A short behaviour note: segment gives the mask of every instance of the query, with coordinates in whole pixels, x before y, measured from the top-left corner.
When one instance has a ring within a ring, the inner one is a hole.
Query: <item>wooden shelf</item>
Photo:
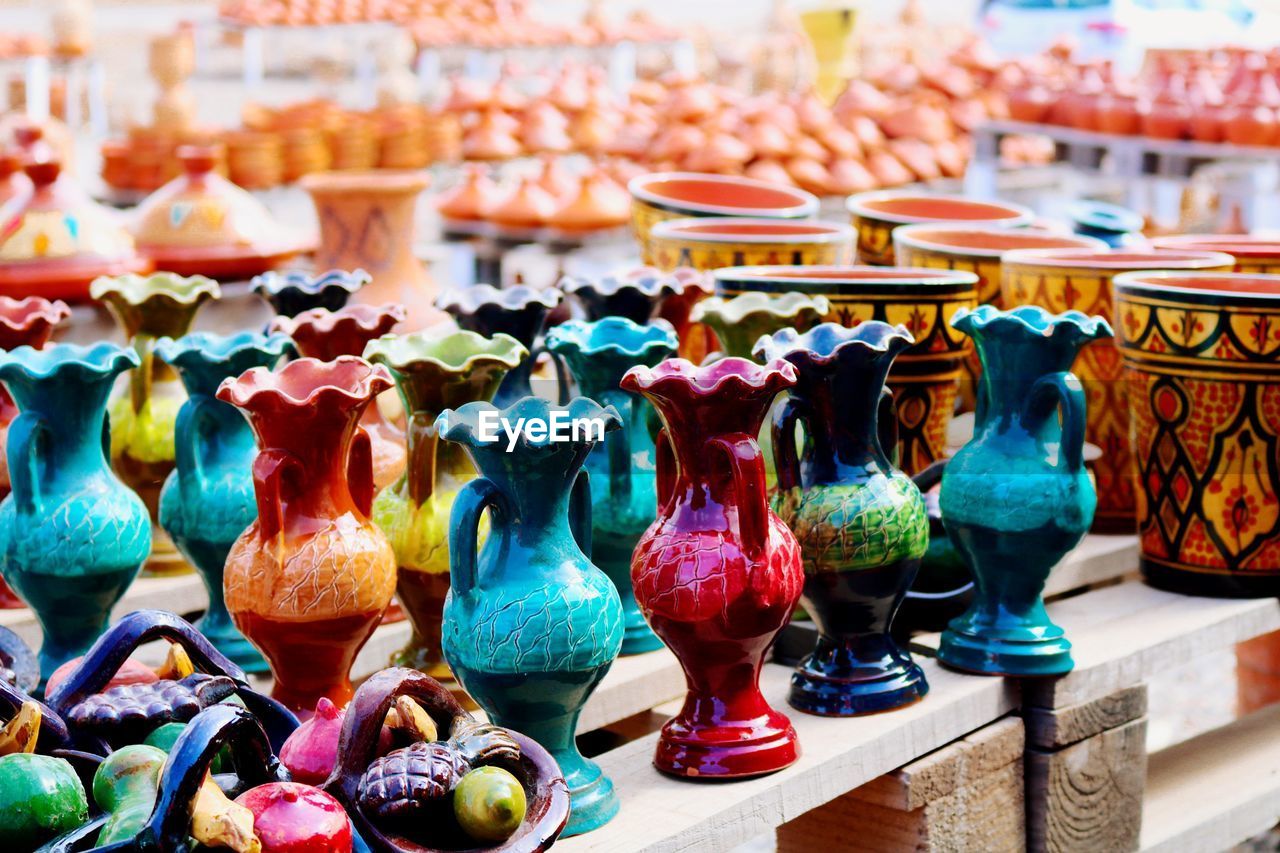
[[[1112,580],[1136,572],[1139,555],[1139,543],[1136,535],[1116,535],[1090,534],[1053,570],[1048,579],[1044,593],[1045,597],[1049,598],[1090,585]]]

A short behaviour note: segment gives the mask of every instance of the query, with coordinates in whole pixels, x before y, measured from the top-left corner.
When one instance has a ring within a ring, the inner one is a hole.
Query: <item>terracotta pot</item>
[[[728,267],[715,271],[717,293],[726,297],[753,291],[776,294],[794,291],[811,296],[825,296],[830,306],[824,319],[852,327],[872,319],[905,326],[917,342],[896,359],[887,384],[894,393],[897,407],[899,465],[912,475],[945,454],[947,426],[954,410],[962,364],[970,347],[968,339],[948,326],[948,320],[959,308],[976,306],[978,277],[972,272],[917,268],[883,268],[866,266],[796,267]]]
[[[813,221],[792,222],[764,219],[729,217],[711,220],[692,218],[663,221],[655,224],[650,233],[650,244],[654,265],[663,270],[686,267],[702,270],[712,270],[721,267],[766,264],[829,265],[851,263],[855,236],[852,227],[844,224]]]
[[[1029,225],[1034,217],[1028,208],[1007,203],[977,201],[957,196],[936,196],[895,192],[875,192],[851,196],[846,204],[858,234],[857,259],[858,263],[892,267],[895,263],[893,233],[899,225],[928,222],[961,222],[974,225],[982,224],[1009,227]]]
[[[1117,273],[1141,269],[1231,270],[1231,256],[1210,252],[1137,251],[1099,252],[1088,250],[1025,249],[1009,252],[1003,257],[1002,298],[1006,308],[1032,304],[1057,312],[1075,309],[1090,315],[1113,316],[1112,282]],[[1132,532],[1136,502],[1129,419],[1131,405],[1123,378],[1119,350],[1114,340],[1101,338],[1081,350],[1072,369],[1085,386],[1087,401],[1087,441],[1102,449],[1102,456],[1092,462],[1099,498],[1092,529],[1101,532]]]
[[[314,259],[318,269],[365,269],[372,275],[372,282],[352,298],[370,304],[404,304],[409,312],[401,326],[405,331],[422,328],[445,318],[434,306],[435,288],[424,266],[414,253],[414,214],[418,196],[430,183],[427,173],[415,171],[378,170],[315,173],[305,177],[300,184],[311,194],[320,223],[320,241]]]
[[[1162,271],[1125,273],[1115,278],[1119,342],[1132,399],[1134,451],[1140,488],[1137,502],[1140,566],[1147,581],[1156,586],[1189,594],[1242,597],[1269,597],[1280,594],[1280,470],[1275,451],[1280,428],[1280,377],[1275,356],[1280,348],[1280,276]]]
[[[1235,259],[1234,271],[1244,273],[1280,274],[1280,236],[1271,237],[1229,234],[1181,234],[1153,238],[1150,243],[1157,248],[1181,251],[1206,251],[1227,253]]]

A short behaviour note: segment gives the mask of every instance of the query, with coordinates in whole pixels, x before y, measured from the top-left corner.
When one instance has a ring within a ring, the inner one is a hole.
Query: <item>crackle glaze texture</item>
[[[726,358],[700,368],[680,358],[666,361],[653,368],[635,367],[623,378],[622,389],[643,394],[654,404],[664,425],[657,442],[658,518],[637,544],[632,563],[632,581],[639,606],[654,631],[680,659],[689,688],[681,712],[663,727],[654,761],[657,769],[680,776],[730,778],[771,772],[790,765],[800,755],[796,734],[788,719],[768,705],[758,687],[762,661],[802,595],[803,572],[799,545],[789,528],[768,507],[762,454],[755,439],[770,404],[779,391],[796,383],[795,368],[783,361],[763,367],[739,358]]]
[[[914,341],[903,327],[871,320],[852,329],[826,323],[803,335],[787,329],[759,341],[755,350],[758,360],[784,359],[794,365],[799,380],[774,418],[772,445],[779,477],[773,507],[797,535],[805,567],[803,606],[820,630],[816,649],[800,663],[793,678],[789,702],[799,710],[826,715],[850,715],[888,710],[920,699],[928,688],[921,670],[889,636],[890,624],[914,579],[928,545],[929,529],[923,498],[912,480],[894,467],[884,447],[894,448],[896,419],[884,384],[894,357]],[[797,427],[803,425],[803,452],[796,454]]]
[[[612,784],[596,764],[579,754],[574,738],[579,712],[620,651],[623,637],[622,607],[614,584],[590,561],[591,511],[588,476],[581,466],[600,437],[583,435],[565,442],[522,436],[510,453],[505,437],[486,442],[480,428],[481,412],[498,412],[491,404],[478,402],[443,412],[436,424],[446,439],[463,444],[481,475],[465,485],[454,501],[449,543],[452,588],[445,603],[443,645],[446,659],[465,688],[496,724],[524,733],[545,747],[557,761],[571,791],[571,815],[565,835],[584,833],[609,821],[620,808]],[[594,419],[609,431],[621,426],[617,412],[580,397],[561,408],[530,396],[499,412],[511,424],[523,417],[548,420],[559,410],[573,419]],[[478,553],[476,545],[480,515],[487,510],[491,520],[489,533]]]
[[[940,499],[943,523],[950,538],[974,574],[976,589],[970,608],[944,631],[938,659],[963,670],[1006,675],[1049,675],[1069,672],[1073,664],[1064,631],[1049,620],[1041,596],[1049,572],[1080,540],[1092,522],[1097,499],[1083,462],[1086,415],[1085,393],[1078,379],[1068,371],[1082,345],[1112,335],[1105,320],[1073,311],[1055,315],[1033,305],[1005,312],[985,306],[958,313],[951,325],[974,338],[982,364],[973,438],[949,461],[942,478]]]

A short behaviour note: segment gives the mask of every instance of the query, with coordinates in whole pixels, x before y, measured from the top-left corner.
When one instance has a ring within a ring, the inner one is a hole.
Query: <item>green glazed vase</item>
[[[618,412],[581,397],[562,407],[528,396],[502,411],[485,402],[443,412],[436,423],[442,436],[465,447],[481,474],[461,489],[452,508],[449,551],[452,588],[445,602],[443,646],[446,658],[461,683],[495,723],[530,736],[553,755],[570,789],[571,814],[564,836],[583,833],[603,825],[618,812],[619,803],[611,781],[576,747],[575,734],[580,711],[620,651],[624,631],[621,602],[614,584],[590,561],[591,503],[585,459],[607,432],[622,426]],[[549,429],[525,429],[512,442],[499,429],[496,439],[488,426],[496,421],[512,426],[523,420],[555,429],[557,422],[594,426],[577,432],[565,425],[566,440],[554,440]],[[483,547],[477,549],[478,521],[487,510],[492,521]]]
[[[148,575],[171,575],[191,570],[158,522],[160,490],[175,465],[175,427],[178,415],[187,395],[175,371],[153,352],[160,337],[179,338],[187,333],[202,303],[220,296],[219,284],[202,276],[184,277],[164,271],[145,276],[132,274],[100,278],[91,283],[90,296],[106,305],[140,359],[140,366],[131,374],[128,386],[110,402],[112,464],[122,480],[140,495],[152,517],[154,542],[144,571]]]
[[[1113,334],[1106,320],[1076,311],[1055,315],[1035,305],[1004,311],[985,305],[955,313],[950,325],[973,338],[982,364],[973,437],[948,463],[941,479],[941,516],[948,535],[974,575],[975,595],[967,611],[952,621],[942,636],[938,659],[955,668],[973,672],[1017,676],[1057,675],[1070,671],[1073,663],[1064,631],[1049,620],[1041,595],[1050,570],[1079,543],[1091,524],[1098,499],[1083,462],[1086,403],[1081,382],[1069,371],[1081,346]]]
[[[220,383],[253,367],[272,367],[292,347],[286,335],[243,332],[228,336],[195,332],[177,339],[164,338],[156,343],[155,355],[178,371],[189,397],[178,414],[175,430],[176,469],[168,476],[160,496],[159,521],[185,558],[198,570],[208,593],[209,605],[197,627],[220,651],[248,672],[267,673],[267,663],[232,623],[223,598],[223,570],[228,553],[238,536],[258,517],[251,469],[258,450],[250,426],[235,408],[214,398]]]
[[[760,338],[786,328],[792,328],[803,332],[820,322],[829,309],[829,303],[824,296],[808,296],[794,291],[777,295],[752,291],[729,298],[714,296],[702,300],[692,309],[690,323],[702,323],[711,328],[719,342],[721,355],[751,359],[753,347]]]
[[[435,419],[444,410],[491,399],[506,374],[524,360],[528,351],[515,339],[502,333],[490,338],[465,330],[439,337],[425,331],[402,336],[386,335],[370,342],[364,350],[365,359],[389,368],[407,416],[408,460],[402,475],[378,494],[373,507],[373,518],[390,540],[398,562],[397,593],[414,630],[407,645],[391,657],[391,664],[415,668],[447,684],[453,682],[440,647],[442,613],[450,581],[448,544],[450,509],[460,488],[475,476],[475,470],[461,445],[440,441]]]
[[[590,452],[586,464],[592,483],[592,562],[606,573],[617,587],[622,601],[625,631],[621,654],[628,655],[659,649],[663,644],[649,628],[636,602],[631,581],[631,557],[638,540],[657,515],[655,448],[652,432],[657,417],[647,399],[619,388],[622,376],[634,365],[652,366],[675,353],[678,343],[673,329],[662,320],[643,326],[622,317],[608,317],[595,322],[569,321],[551,329],[546,338],[547,349],[565,359],[582,394],[602,404],[614,406],[622,418],[622,429],[612,432]]]

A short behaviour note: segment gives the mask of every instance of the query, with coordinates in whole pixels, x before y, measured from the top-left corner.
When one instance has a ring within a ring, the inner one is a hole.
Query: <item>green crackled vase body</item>
[[[663,320],[644,327],[622,317],[608,317],[595,322],[568,321],[552,329],[547,336],[547,349],[565,358],[582,394],[604,405],[612,405],[621,415],[623,427],[607,435],[603,443],[594,447],[585,463],[592,482],[592,562],[610,576],[621,596],[625,626],[622,655],[636,654],[660,648],[662,643],[648,626],[636,602],[631,580],[631,557],[638,540],[656,517],[655,448],[651,431],[657,417],[644,397],[619,389],[621,378],[633,365],[653,366],[675,352],[678,343],[673,330]]]
[[[973,437],[949,462],[943,474],[940,495],[942,518],[948,535],[972,571],[976,592],[967,612],[953,620],[942,636],[938,659],[954,668],[983,673],[1022,676],[1061,674],[1072,669],[1071,646],[1062,629],[1049,620],[1041,595],[1050,570],[1081,540],[1091,524],[1098,499],[1084,466],[1085,395],[1078,379],[1069,370],[1081,346],[1112,334],[1105,320],[1072,310],[1056,316],[1034,305],[1003,312],[985,304],[972,311],[959,310],[950,324],[974,339],[982,365]]]

